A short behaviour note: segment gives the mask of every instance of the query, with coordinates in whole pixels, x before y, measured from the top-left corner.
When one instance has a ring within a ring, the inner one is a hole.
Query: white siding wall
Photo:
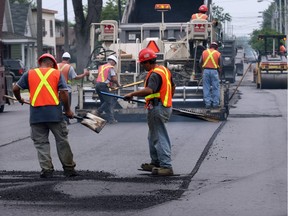
[[[54,47],[54,53],[52,54],[56,54],[56,46],[55,29],[55,18],[54,14],[47,14],[43,13],[42,15],[42,19],[45,20],[45,29],[47,33],[43,38],[43,45],[46,45]],[[53,25],[53,35],[51,38],[50,31],[50,21],[52,21]]]

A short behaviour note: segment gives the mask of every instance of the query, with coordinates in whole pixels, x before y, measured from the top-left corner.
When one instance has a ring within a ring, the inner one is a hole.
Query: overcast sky
[[[236,35],[237,36],[247,35],[255,29],[259,28],[260,23],[256,23],[262,21],[262,18],[258,18],[259,14],[259,11],[262,11],[268,8],[269,5],[272,0],[263,0],[263,2],[257,2],[257,0],[212,0],[215,4],[223,8],[225,13],[229,13],[232,17],[232,21],[231,26],[229,26],[227,31]],[[58,11],[56,15],[56,19],[64,20],[63,4],[63,0],[42,0],[42,7],[46,9],[50,9]],[[74,19],[74,13],[73,11],[72,0],[68,0],[68,17],[69,21]],[[83,0],[83,2],[87,3],[87,0]],[[106,3],[106,0],[102,1]]]

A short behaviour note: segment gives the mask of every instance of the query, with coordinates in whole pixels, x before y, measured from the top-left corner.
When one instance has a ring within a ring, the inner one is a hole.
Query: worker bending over
[[[22,75],[20,79],[13,87],[13,93],[18,101],[23,104],[25,99],[21,98],[20,89],[28,89],[30,94],[30,116],[31,138],[33,141],[38,154],[38,158],[41,169],[40,178],[52,178],[54,169],[50,153],[49,132],[50,130],[55,137],[58,156],[64,170],[64,175],[67,177],[72,177],[78,175],[74,169],[76,165],[73,159],[73,155],[68,140],[68,131],[67,126],[64,120],[60,101],[63,102],[65,114],[68,118],[73,118],[74,114],[71,110],[68,97],[68,91],[64,76],[60,72],[58,69],[56,59],[50,54],[46,53],[39,57],[38,61],[39,65],[39,68],[31,69],[26,73]]]

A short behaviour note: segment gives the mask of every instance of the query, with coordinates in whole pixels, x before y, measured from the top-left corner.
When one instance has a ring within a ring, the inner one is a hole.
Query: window
[[[42,19],[42,31],[43,37],[45,37],[47,33],[45,26],[45,19]]]
[[[50,37],[53,37],[53,22],[54,21],[50,20]]]

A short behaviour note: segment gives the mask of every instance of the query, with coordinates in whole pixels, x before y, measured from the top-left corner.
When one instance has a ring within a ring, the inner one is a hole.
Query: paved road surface
[[[69,126],[70,133],[69,137],[74,154],[78,169],[82,175],[73,179],[62,178],[61,166],[58,160],[53,139],[51,139],[51,149],[56,170],[56,176],[53,180],[45,181],[39,179],[39,167],[36,156],[36,152],[29,136],[28,113],[28,108],[17,104],[5,108],[6,112],[0,115],[0,215],[61,215],[138,215],[142,216],[161,215],[186,215],[201,216],[206,215],[221,216],[225,215],[246,216],[272,216],[287,215],[287,90],[257,90],[252,82],[252,74],[247,74],[236,96],[240,98],[230,111],[230,116],[226,122],[212,123],[196,120],[189,122],[171,122],[167,124],[173,145],[173,164],[175,172],[181,174],[177,177],[161,178],[145,176],[137,170],[140,164],[148,161],[148,150],[146,137],[147,127],[145,122],[133,123],[119,123],[115,125],[107,125],[99,135],[75,122]]]

